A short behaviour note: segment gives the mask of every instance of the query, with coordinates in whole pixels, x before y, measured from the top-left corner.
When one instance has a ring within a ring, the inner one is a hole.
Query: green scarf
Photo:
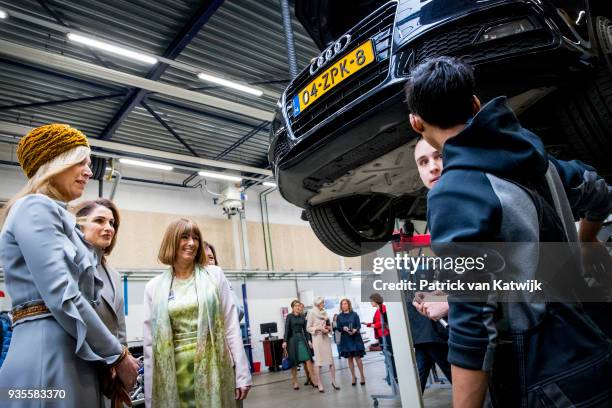
[[[219,287],[210,272],[198,265],[195,269],[195,281],[198,298],[197,346],[194,367],[194,381],[195,403],[196,408],[223,407],[236,407],[236,402],[234,398],[235,378],[230,354],[225,342],[224,317],[221,308]],[[163,274],[153,297],[152,332],[153,369],[152,406],[157,408],[180,407],[175,367],[173,334],[168,311],[168,301],[172,280],[172,268]]]

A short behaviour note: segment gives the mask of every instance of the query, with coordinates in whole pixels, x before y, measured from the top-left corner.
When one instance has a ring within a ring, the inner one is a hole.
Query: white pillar
[[[423,408],[423,403],[418,376],[418,372],[412,340],[406,301],[399,301],[395,300],[385,302],[389,324],[398,379],[402,407]],[[395,255],[392,250],[390,243],[377,253],[377,256],[393,258]],[[400,282],[400,276],[398,270],[393,270],[389,275],[385,274],[385,276],[389,276],[396,282]]]
[[[239,224],[240,222],[239,217],[235,216],[231,216],[232,228],[232,234],[234,250],[235,268],[238,270],[243,269],[241,254],[241,246],[240,244],[241,240],[241,236],[239,230]]]

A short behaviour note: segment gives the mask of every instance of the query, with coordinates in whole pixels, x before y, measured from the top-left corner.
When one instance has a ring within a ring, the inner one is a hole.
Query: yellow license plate
[[[333,65],[324,71],[293,97],[293,115],[296,117],[310,106],[319,98],[347,78],[371,63],[375,60],[372,42],[368,41],[348,53]]]

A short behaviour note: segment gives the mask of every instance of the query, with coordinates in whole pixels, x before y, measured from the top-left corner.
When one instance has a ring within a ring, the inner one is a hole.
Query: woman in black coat
[[[297,377],[297,366],[301,363],[305,363],[305,368],[312,378],[313,373],[312,366],[312,355],[308,343],[306,332],[306,321],[304,317],[300,312],[301,304],[299,300],[294,300],[291,304],[292,312],[286,318],[285,326],[284,341],[282,347],[288,351],[288,356],[292,366],[291,370],[294,390],[298,390]]]

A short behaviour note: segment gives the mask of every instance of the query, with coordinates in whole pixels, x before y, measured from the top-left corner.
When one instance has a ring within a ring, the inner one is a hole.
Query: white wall
[[[281,308],[285,307],[289,308],[291,301],[297,298],[296,281],[282,280],[269,281],[259,280],[247,280],[246,285],[253,360],[262,362],[262,370],[265,370],[262,339],[266,336],[260,334],[260,324],[264,323],[277,322],[278,336],[282,338],[284,333],[284,321],[281,314]],[[333,280],[297,280],[298,291],[307,290],[312,290],[315,296],[322,296],[326,298],[341,298],[346,297],[353,300],[353,306],[363,322],[371,322],[374,312],[369,302],[360,302],[360,288],[359,281],[352,281],[339,279]],[[137,282],[129,281],[128,286],[128,313],[126,321],[128,340],[142,340],[142,323],[144,319],[143,299],[145,282]],[[238,300],[242,304],[242,281],[232,281],[231,283]],[[364,326],[365,336],[373,340],[373,331]],[[309,308],[313,305],[305,305]]]
[[[191,215],[196,214],[217,218],[225,218],[220,207],[213,204],[213,195],[204,190],[149,184],[139,182],[122,180],[117,189],[116,195],[114,200],[120,209],[128,210]],[[296,225],[308,225],[300,219],[301,209],[287,202],[276,191],[268,196],[268,210],[270,223]],[[0,199],[8,199],[18,192],[26,183],[26,179],[19,167],[7,165],[0,165]],[[149,179],[180,184],[187,175],[153,170],[142,171],[124,165],[121,170],[122,174],[129,177]],[[268,188],[257,186],[246,190],[247,197],[245,214],[248,221],[261,222],[261,215],[259,194]],[[98,197],[98,181],[91,181],[88,185],[85,193],[82,199],[93,199]],[[214,193],[220,193],[224,184],[208,181],[208,189]],[[104,182],[104,196],[108,197],[111,190],[111,182]],[[0,150],[0,157],[6,158]]]

